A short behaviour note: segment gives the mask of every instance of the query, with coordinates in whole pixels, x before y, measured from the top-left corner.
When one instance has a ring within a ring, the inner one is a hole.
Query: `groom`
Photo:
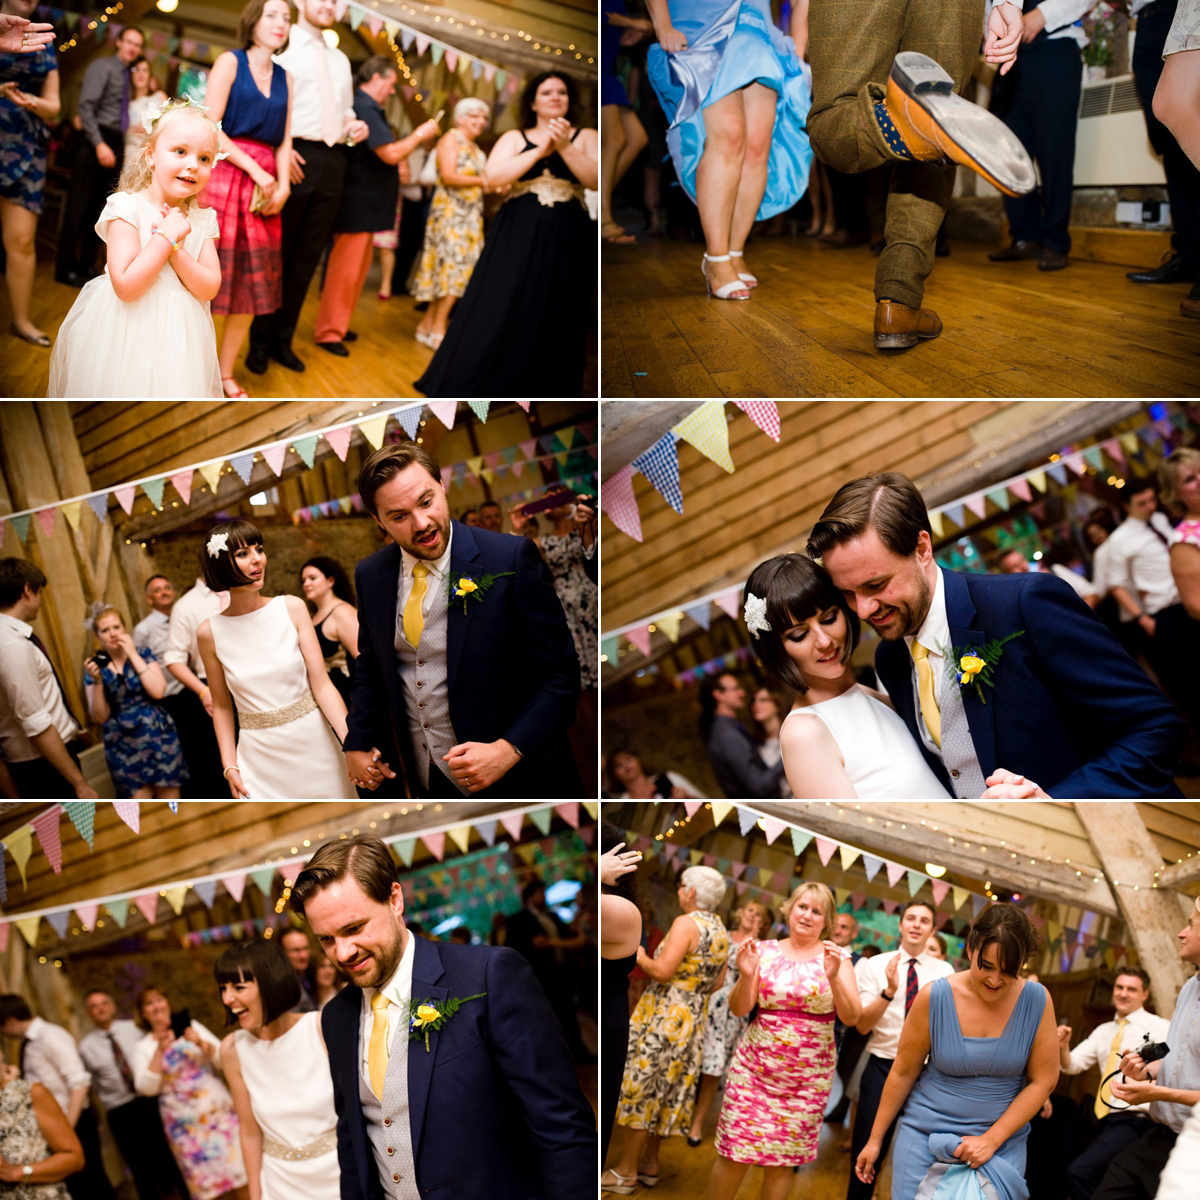
[[[933,558],[930,521],[921,494],[909,478],[889,471],[855,480],[841,487],[813,528],[806,550],[821,562],[853,608],[884,640],[876,652],[876,670],[897,711],[946,789],[957,798],[1178,798],[1172,778],[1189,734],[1178,713],[1071,588],[1053,576],[956,574],[939,568]]]
[[[404,899],[390,851],[377,837],[358,836],[319,847],[295,882],[290,903],[306,919],[327,956],[355,986],[342,989],[320,1016],[333,1081],[342,1200],[594,1200],[597,1144],[594,1117],[582,1093],[558,1021],[526,962],[514,950],[427,941],[408,932],[403,919]],[[415,1023],[428,1015],[429,1027]]]
[[[373,790],[394,773],[378,748],[393,744],[392,724],[414,794],[431,797],[543,798],[581,796],[582,786],[566,734],[574,720],[580,689],[580,667],[567,620],[536,545],[526,538],[488,532],[451,521],[438,464],[421,446],[409,442],[381,447],[364,462],[357,484],[363,503],[392,543],[358,565],[355,575],[359,606],[359,655],[344,747],[350,781]]]

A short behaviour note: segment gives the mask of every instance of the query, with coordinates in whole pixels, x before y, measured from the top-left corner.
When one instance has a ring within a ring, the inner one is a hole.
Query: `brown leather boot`
[[[877,302],[874,323],[875,345],[877,349],[895,349],[911,347],[919,340],[936,338],[942,331],[942,324],[939,317],[930,310],[914,308],[889,299],[882,299]]]

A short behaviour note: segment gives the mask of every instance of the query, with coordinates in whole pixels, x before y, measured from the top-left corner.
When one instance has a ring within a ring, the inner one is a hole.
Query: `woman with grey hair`
[[[651,979],[631,1018],[626,1069],[617,1114],[617,1124],[626,1128],[620,1161],[601,1176],[601,1190],[627,1196],[641,1184],[650,1188],[658,1182],[659,1139],[671,1135],[685,1135],[690,1125],[701,1064],[705,1019],[709,994],[721,986],[730,941],[724,925],[714,911],[724,896],[727,881],[711,867],[691,866],[680,875],[677,892],[682,915],[677,917],[652,958],[639,946],[636,963]]]
[[[436,148],[438,182],[434,192],[425,229],[424,250],[411,291],[416,300],[430,303],[414,335],[418,341],[436,351],[444,336],[451,311],[457,299],[462,295],[483,247],[483,195],[489,190],[484,175],[486,156],[476,142],[489,123],[490,107],[480,99],[469,97],[459,101],[453,112],[455,127],[442,136]]]

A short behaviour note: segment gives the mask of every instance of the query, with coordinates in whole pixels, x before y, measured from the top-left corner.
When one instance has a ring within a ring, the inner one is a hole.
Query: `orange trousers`
[[[349,327],[350,318],[365,282],[372,258],[372,232],[358,233],[337,233],[329,256],[315,324],[315,339],[318,343],[342,341]]]

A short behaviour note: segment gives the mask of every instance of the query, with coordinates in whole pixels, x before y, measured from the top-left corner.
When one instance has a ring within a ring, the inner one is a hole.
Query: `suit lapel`
[[[339,995],[330,1003],[334,1010],[325,1017],[338,1029],[338,1040],[329,1056],[331,1068],[341,1071],[344,1110],[351,1135],[353,1156],[362,1182],[364,1197],[370,1197],[369,1180],[374,1176],[374,1162],[359,1096],[359,1077],[361,1069],[361,1052],[360,1047],[362,991],[355,986],[343,991],[354,995]]]
[[[989,638],[989,633],[978,627],[981,623],[971,598],[966,577],[943,569],[947,617],[952,647],[963,650],[970,645],[979,650]],[[959,687],[976,755],[985,780],[997,764],[996,753],[995,702],[982,704],[974,687],[963,688],[951,678],[947,680],[947,686]]]
[[[382,668],[385,662],[392,663],[394,659],[399,583],[402,561],[400,549],[392,542],[379,566],[377,576],[380,599],[373,619],[372,636]]]
[[[447,625],[447,691],[452,693],[471,625],[474,612],[480,601],[467,598],[465,605],[463,599],[450,596],[445,600],[449,605]],[[470,527],[453,521],[453,537],[450,566],[451,580],[448,591],[464,574],[477,580],[482,571],[479,564],[480,552]]]
[[[424,1036],[414,1037],[408,1044],[408,1098],[410,1118],[410,1130],[414,1163],[418,1161],[425,1114],[435,1061],[439,1049],[440,1035],[435,1032],[430,1034],[429,1050],[426,1051]],[[415,942],[412,987],[412,998],[418,1002],[430,1000],[445,1001],[449,991],[437,983],[444,975],[436,944],[418,937]]]

